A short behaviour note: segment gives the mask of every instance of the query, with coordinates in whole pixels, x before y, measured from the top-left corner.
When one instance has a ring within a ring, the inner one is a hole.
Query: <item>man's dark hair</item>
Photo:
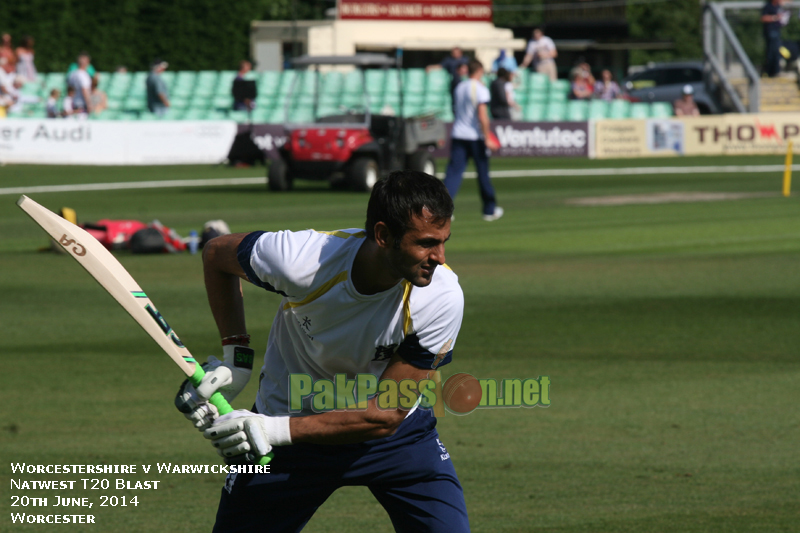
[[[508,81],[510,81],[510,72],[506,69],[504,67],[500,67],[497,71],[497,77],[498,79],[502,79]]]
[[[473,59],[469,61],[468,66],[468,72],[470,77],[474,75],[478,70],[482,70],[484,68],[482,63],[476,59]]]
[[[395,247],[399,247],[400,240],[409,228],[412,216],[421,215],[424,208],[428,209],[436,219],[449,219],[453,213],[453,202],[442,181],[423,172],[410,170],[394,171],[386,179],[377,181],[374,187],[368,204],[365,228],[367,236],[370,240],[375,240],[374,229],[376,222],[384,222],[395,240]]]

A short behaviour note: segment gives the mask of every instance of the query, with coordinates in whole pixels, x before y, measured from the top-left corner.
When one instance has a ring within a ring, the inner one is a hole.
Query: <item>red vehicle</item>
[[[396,59],[380,54],[359,54],[354,56],[303,56],[292,61],[297,72],[290,94],[297,95],[299,82],[310,83],[306,78],[309,68],[313,67],[314,84],[313,109],[306,109],[308,120],[289,121],[293,110],[297,111],[298,105],[294,98],[287,99],[285,127],[287,140],[280,150],[280,158],[272,161],[268,171],[268,189],[275,191],[291,190],[295,179],[328,180],[335,186],[344,186],[359,191],[370,191],[378,180],[393,170],[412,169],[435,175],[436,168],[432,150],[445,144],[445,128],[443,123],[434,116],[405,118],[388,109],[376,114],[370,112],[370,96],[367,90],[365,68],[394,68],[398,66]],[[356,104],[333,107],[320,105],[320,65],[354,65],[360,73],[363,93]],[[403,109],[402,71],[398,68],[393,71],[399,85],[399,111]]]

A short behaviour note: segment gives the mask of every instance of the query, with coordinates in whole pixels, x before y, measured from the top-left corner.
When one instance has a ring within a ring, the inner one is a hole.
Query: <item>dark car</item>
[[[655,64],[631,75],[623,80],[622,87],[631,100],[649,103],[654,102],[667,102],[672,103],[682,97],[683,87],[688,84],[694,88],[694,99],[701,114],[717,114],[721,112],[720,107],[713,95],[714,91],[709,91],[705,80],[702,60],[682,62]]]

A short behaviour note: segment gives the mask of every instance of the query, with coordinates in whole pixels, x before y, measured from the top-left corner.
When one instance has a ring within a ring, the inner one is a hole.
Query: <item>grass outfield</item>
[[[797,198],[759,197],[728,201],[594,207],[567,205],[572,198],[676,192],[759,193],[781,191],[780,174],[648,174],[498,179],[494,186],[507,215],[494,223],[481,222],[475,180],[464,181],[446,259],[459,276],[466,298],[465,317],[454,360],[443,373],[467,372],[484,379],[550,377],[552,405],[546,409],[487,409],[442,419],[438,426],[464,487],[473,531],[770,531],[794,531],[800,521],[800,415],[797,408],[800,373],[800,206]],[[8,512],[94,514],[100,531],[208,531],[213,522],[223,475],[155,474],[156,463],[218,464],[216,454],[171,405],[181,374],[114,301],[70,258],[34,251],[46,243],[44,235],[14,204],[16,196],[0,196],[0,314],[5,408],[0,416],[1,530],[13,531]],[[224,218],[234,231],[358,227],[364,219],[367,195],[328,191],[323,184],[311,183],[290,194],[269,194],[262,185],[39,194],[30,196],[49,208],[74,207],[81,222],[107,218],[158,219],[185,235],[211,218]],[[133,256],[122,253],[117,255],[197,357],[218,352],[218,338],[203,292],[200,256]],[[258,176],[264,168],[182,167],[145,168],[0,166],[0,187],[78,183]],[[365,488],[346,488],[335,493],[308,524],[308,532],[391,531],[389,518]],[[781,164],[779,156],[612,161],[548,160],[497,160],[494,169]],[[159,490],[10,491],[8,480],[99,478],[160,481]],[[11,475],[9,462],[40,464],[154,464],[150,473],[133,475]],[[263,346],[279,298],[248,285],[245,289],[250,333]],[[8,507],[12,497],[90,497],[94,508]],[[99,507],[101,495],[138,496],[139,506]],[[233,406],[249,408],[257,386],[254,379]],[[30,526],[26,531],[73,530],[73,526]]]

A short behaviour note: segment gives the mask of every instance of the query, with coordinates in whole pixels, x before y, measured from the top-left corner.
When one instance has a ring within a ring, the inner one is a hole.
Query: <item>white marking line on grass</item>
[[[160,188],[181,187],[197,187],[227,185],[245,185],[258,184],[262,185],[266,183],[266,177],[250,178],[230,178],[208,179],[151,181],[108,183],[82,184],[39,186],[29,186],[6,188],[0,189],[0,195],[35,193],[93,191]]]
[[[773,197],[779,196],[779,192],[731,193],[699,192],[670,192],[666,193],[640,194],[573,198],[565,201],[566,205],[585,206],[614,206],[631,205],[677,203],[706,202]]]
[[[743,166],[730,165],[726,166],[698,166],[676,167],[640,167],[618,168],[570,169],[515,170],[495,171],[490,171],[491,178],[530,177],[569,176],[597,176],[620,175],[655,174],[726,173],[757,173],[780,172],[786,169],[784,165],[747,165]],[[464,172],[464,178],[473,179],[477,177],[477,172]],[[793,165],[792,170],[800,170],[800,165]],[[436,175],[443,178],[445,173],[440,173]]]
[[[654,174],[722,173],[763,173],[783,171],[785,167],[781,165],[752,165],[740,166],[730,165],[726,166],[653,167],[573,169],[507,170],[491,172],[492,178],[510,178],[564,176],[592,176]],[[95,191],[183,187],[198,187],[228,185],[242,185],[265,184],[266,177],[243,177],[241,178],[230,178],[128,182],[14,187],[8,188],[0,188],[0,195],[8,195],[36,193]],[[477,172],[464,172],[464,179],[477,179]],[[800,170],[800,165],[793,165],[792,170]],[[443,178],[445,173],[437,173],[438,177]]]

